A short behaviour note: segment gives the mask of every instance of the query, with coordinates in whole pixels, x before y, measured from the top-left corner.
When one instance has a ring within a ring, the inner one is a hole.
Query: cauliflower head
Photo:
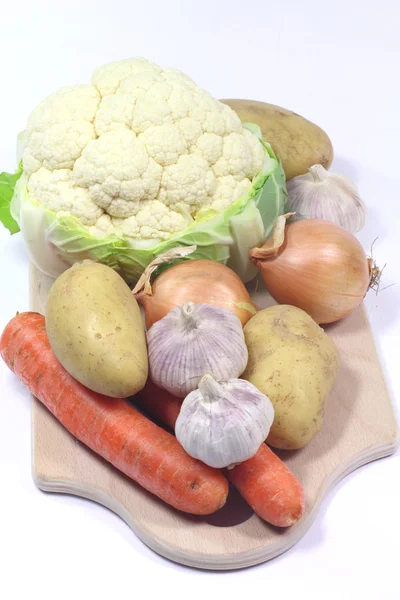
[[[165,240],[191,223],[204,208],[220,210],[234,203],[241,193],[249,190],[252,180],[263,168],[265,152],[258,138],[243,127],[237,115],[231,108],[215,99],[184,74],[172,69],[164,69],[141,58],[135,58],[105,65],[94,72],[91,84],[64,88],[47,97],[31,114],[27,125],[22,161],[28,192],[34,201],[56,212],[70,213],[97,236],[114,234],[119,237],[128,235],[132,238]],[[108,228],[104,230],[104,222],[107,215]],[[129,223],[121,224],[120,219],[129,219]]]
[[[47,272],[56,275],[74,261],[86,256],[110,264],[125,274],[128,280],[137,278],[147,263],[169,243],[194,243],[202,248],[200,255],[227,262],[231,254],[229,247],[235,244],[235,226],[220,216],[233,207],[232,214],[241,213],[251,199],[258,203],[257,195],[273,172],[278,175],[279,184],[273,205],[281,213],[284,184],[279,170],[280,166],[270,147],[262,141],[260,131],[244,127],[236,113],[195,84],[186,74],[174,69],[160,67],[142,58],[134,58],[108,64],[95,70],[90,84],[63,88],[49,96],[31,113],[23,137],[22,166],[23,173],[14,196],[11,209],[27,240],[32,238],[32,222],[41,222],[34,226],[36,234],[43,227],[47,238],[39,244],[41,256],[45,247],[58,257]],[[262,210],[257,222],[246,227],[254,230],[251,243],[263,241],[271,220],[269,215],[267,228]],[[44,272],[43,261],[30,240],[31,257]]]

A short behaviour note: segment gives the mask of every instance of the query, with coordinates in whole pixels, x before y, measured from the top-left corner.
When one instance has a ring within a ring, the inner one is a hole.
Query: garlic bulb
[[[309,168],[309,173],[295,177],[287,182],[288,197],[287,202],[287,211],[293,211],[307,218],[317,218],[333,222],[343,227],[352,233],[356,233],[364,226],[366,214],[365,205],[359,197],[357,189],[350,180],[340,175],[328,172],[322,165],[315,165]]]
[[[253,385],[245,380],[235,379],[218,383],[211,375],[206,374],[199,383],[199,388],[188,395],[183,402],[175,427],[176,437],[187,453],[208,465],[217,468],[231,467],[251,458],[258,450],[267,437],[274,418],[274,409],[270,400]]]
[[[240,320],[234,313],[227,309],[206,304],[196,304],[192,302],[188,302],[172,310],[163,318],[152,325],[147,334],[150,377],[157,386],[166,390],[178,397],[184,397],[196,388],[203,375],[209,373],[218,379],[228,379],[241,376],[247,365],[248,353]]]

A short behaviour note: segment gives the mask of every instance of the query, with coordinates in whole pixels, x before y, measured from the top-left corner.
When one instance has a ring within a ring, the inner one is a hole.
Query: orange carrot
[[[286,465],[266,444],[262,444],[254,457],[229,470],[225,470],[225,474],[230,482],[235,486],[257,515],[267,522],[279,527],[287,527],[295,523],[302,516],[304,509],[304,496],[301,484],[295,476]],[[145,386],[134,399],[135,404],[173,429],[182,404],[182,400],[155,386],[149,379]]]
[[[144,388],[136,395],[132,399],[135,405],[147,412],[153,417],[174,431],[176,421],[180,411],[183,400],[174,396],[168,392],[159,388],[149,379],[148,379]]]
[[[211,514],[224,505],[228,492],[228,483],[222,473],[205,465],[189,456],[172,435],[156,425],[123,399],[108,398],[88,389],[74,379],[60,364],[53,353],[46,334],[44,317],[37,313],[27,312],[15,316],[5,328],[0,339],[0,353],[7,365],[42,403],[46,406],[67,430],[79,440],[149,491],[177,509],[194,514]]]
[[[228,477],[231,482],[246,500],[251,507],[261,518],[278,527],[287,527],[292,525],[302,516],[304,509],[304,496],[301,484],[287,466],[266,444],[262,444],[257,452],[253,457],[237,466],[227,472]]]

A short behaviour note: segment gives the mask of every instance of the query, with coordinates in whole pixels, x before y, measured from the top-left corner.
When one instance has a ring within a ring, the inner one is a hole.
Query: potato
[[[133,395],[142,389],[146,382],[148,374],[148,363],[145,332],[138,304],[127,284],[113,269],[104,265],[88,261],[70,267],[54,283],[49,294],[46,307],[46,328],[50,343],[57,358],[64,367],[73,377],[92,390],[111,397],[127,397]]]
[[[275,305],[260,311],[244,326],[245,338],[249,353],[249,361],[245,372],[242,376],[270,398],[275,410],[275,418],[267,440],[269,445],[282,449],[297,449],[303,447],[312,440],[322,426],[326,400],[333,386],[338,370],[338,352],[333,342],[320,326],[316,324],[310,316],[300,309],[287,305]]]
[[[318,126],[297,114],[281,107],[261,102],[251,100],[225,99],[220,101],[229,105],[238,115],[242,122],[250,122],[258,124],[261,129],[264,139],[270,143],[275,153],[280,156],[287,180],[307,172],[308,168],[316,164],[322,164],[327,170],[333,161],[333,148],[330,140],[326,133]]]

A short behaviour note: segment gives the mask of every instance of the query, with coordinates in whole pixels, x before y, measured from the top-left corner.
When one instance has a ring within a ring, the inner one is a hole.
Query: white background
[[[369,209],[367,224],[359,236],[367,251],[377,236],[373,254],[380,266],[387,263],[381,286],[393,285],[377,295],[370,291],[366,301],[377,345],[394,399],[400,395],[400,374],[397,343],[400,335],[400,183],[399,174],[400,120],[399,116],[400,12],[398,1],[272,1],[263,0],[133,1],[71,0],[66,3],[22,0],[0,3],[0,170],[12,171],[15,166],[15,139],[36,103],[60,86],[88,82],[93,68],[108,61],[141,55],[162,65],[180,68],[217,97],[244,97],[268,101],[294,110],[322,126],[330,134],[335,150],[334,170],[354,178]],[[8,600],[39,595],[45,599],[73,596],[80,599],[150,596],[196,597],[224,592],[239,598],[252,593],[270,598],[377,598],[384,600],[399,598],[399,558],[400,454],[366,466],[345,479],[325,501],[313,527],[296,547],[273,561],[245,571],[226,573],[201,572],[172,564],[147,549],[117,516],[90,501],[39,492],[32,481],[30,468],[31,446],[29,394],[1,363],[0,368],[0,597]],[[18,311],[28,310],[28,260],[19,235],[12,237],[0,230],[0,328]]]

